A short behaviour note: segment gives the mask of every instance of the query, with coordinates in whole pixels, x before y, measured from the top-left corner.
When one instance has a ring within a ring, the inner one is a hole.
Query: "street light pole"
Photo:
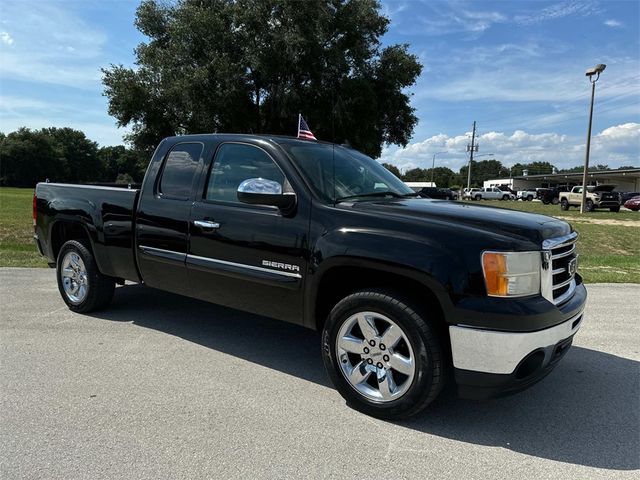
[[[431,182],[433,185],[434,175],[435,161],[436,155],[441,154],[448,153],[446,152],[437,152],[433,154],[432,164],[431,175]]]
[[[603,64],[598,64],[597,66],[591,69],[587,70],[586,75],[588,77],[591,84],[591,98],[589,116],[587,137],[585,157],[582,185],[582,196],[580,208],[580,213],[583,214],[585,210],[587,191],[587,181],[589,161],[592,126],[593,111],[595,94],[595,85],[598,80],[600,75],[607,66]],[[595,74],[595,79],[593,78]]]

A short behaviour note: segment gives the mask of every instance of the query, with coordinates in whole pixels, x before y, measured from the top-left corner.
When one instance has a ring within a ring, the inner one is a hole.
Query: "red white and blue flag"
[[[309,127],[304,119],[300,113],[299,115],[298,133],[297,137],[312,140],[317,140],[316,138],[310,130]]]

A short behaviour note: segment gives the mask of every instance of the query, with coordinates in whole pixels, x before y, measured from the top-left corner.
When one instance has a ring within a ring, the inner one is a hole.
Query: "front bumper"
[[[532,332],[505,332],[458,326],[449,326],[454,370],[459,396],[464,398],[485,399],[516,392],[525,389],[545,377],[555,366],[568,350],[574,336],[581,326],[585,311],[580,312],[564,322],[552,327]]]

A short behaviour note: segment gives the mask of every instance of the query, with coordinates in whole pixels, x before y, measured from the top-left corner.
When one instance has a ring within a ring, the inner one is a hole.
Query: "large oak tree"
[[[133,68],[116,65],[102,71],[105,93],[109,101],[109,113],[115,117],[119,125],[131,127],[130,139],[138,148],[151,149],[164,136],[185,133],[220,132],[245,132],[296,135],[298,112],[302,113],[319,139],[347,142],[373,156],[379,156],[383,144],[407,144],[417,120],[407,91],[415,82],[422,68],[416,57],[408,52],[407,45],[381,46],[380,39],[387,29],[389,20],[380,13],[380,4],[374,0],[180,0],[171,4],[154,0],[144,0],[137,9],[135,25],[149,39],[136,48],[137,67]]]

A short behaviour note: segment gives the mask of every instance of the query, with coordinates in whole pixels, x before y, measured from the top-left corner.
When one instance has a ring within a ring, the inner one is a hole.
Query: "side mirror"
[[[259,205],[264,205],[275,206],[282,210],[290,210],[295,206],[296,200],[296,196],[294,192],[289,193],[287,192],[283,193],[283,189],[281,184],[275,181],[261,178],[252,178],[244,181],[238,186],[237,193],[238,200],[243,203]]]

